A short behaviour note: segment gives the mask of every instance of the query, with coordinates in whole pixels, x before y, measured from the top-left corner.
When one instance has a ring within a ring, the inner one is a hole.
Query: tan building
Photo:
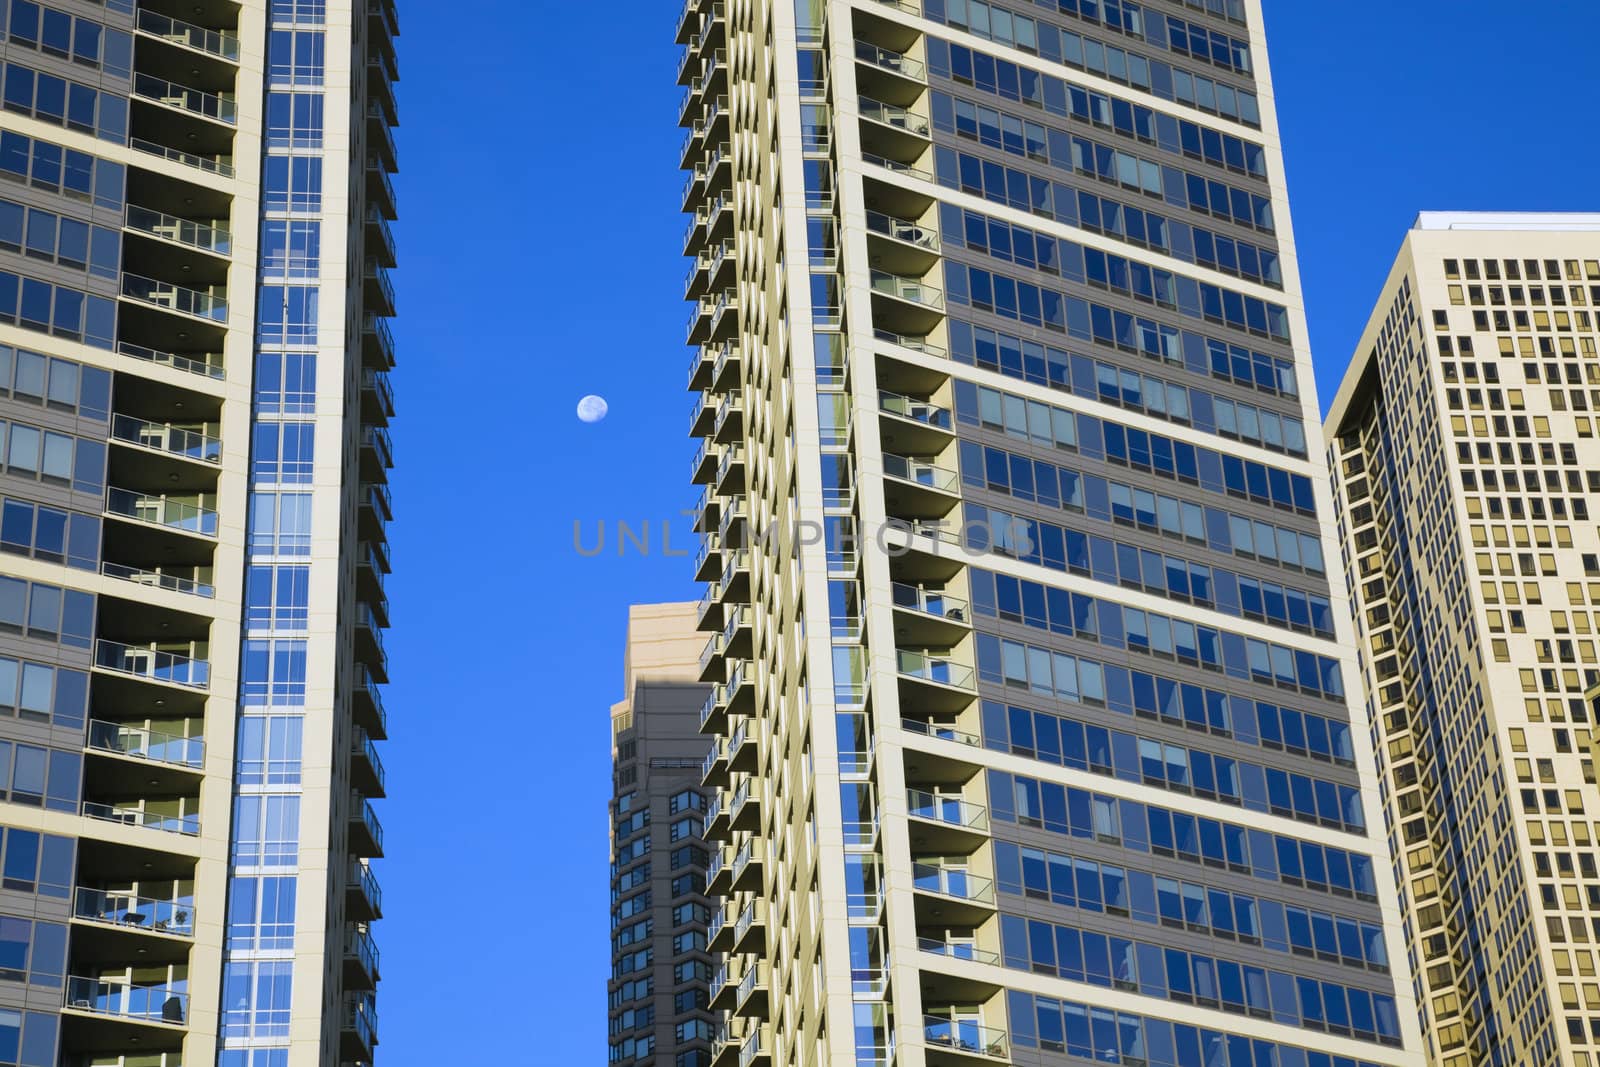
[[[701,606],[709,763],[710,890],[723,900],[711,1005],[726,1017],[712,1049],[712,1067],[966,1067],[986,1063],[1337,1067],[1415,1065],[1421,1045],[1363,709],[1347,600],[1336,573],[1333,515],[1260,12],[1254,0],[1092,3],[1087,0],[688,0],[680,14],[690,361]]]
[[[695,1067],[709,1061],[713,1026],[708,997],[712,966],[707,941],[713,911],[704,891],[709,854],[703,835],[707,791],[700,786],[710,742],[698,731],[699,713],[710,688],[698,681],[704,638],[696,629],[696,603],[633,605],[629,610],[624,676],[624,699],[612,707],[613,795],[611,802],[611,975],[608,985],[608,1063],[658,1063]]]
[[[373,800],[384,796],[384,709],[388,493],[393,242],[396,13],[391,0],[17,0],[5,6],[5,107],[0,122],[0,512],[0,1012],[0,1062],[36,1067],[321,1067],[370,1064],[376,1042],[378,884],[371,865],[384,851]]]
[[[1584,691],[1600,680],[1600,328],[1600,215],[1424,214],[1407,235],[1327,421],[1344,563],[1353,593],[1363,679],[1384,786],[1385,816],[1430,1061],[1448,1067],[1600,1063],[1600,797],[1593,788],[1594,719]]]

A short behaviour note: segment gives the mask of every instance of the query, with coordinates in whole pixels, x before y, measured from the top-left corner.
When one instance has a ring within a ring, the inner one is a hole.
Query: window
[[[264,274],[295,278],[315,278],[320,268],[320,222],[269,220],[263,224],[263,240],[261,268]]]
[[[304,717],[300,715],[245,715],[239,721],[237,781],[241,785],[270,786],[298,785],[301,780],[301,754]]]
[[[301,639],[279,639],[275,640],[247,640],[244,644],[241,691],[241,703],[246,707],[275,706],[303,706],[305,700],[306,676],[306,641]]]
[[[314,213],[322,210],[322,189],[323,159],[316,156],[289,156],[276,155],[267,157],[264,163],[263,191],[263,207],[267,212]]]
[[[254,555],[310,556],[311,493],[295,493],[253,492],[250,496],[250,528],[248,549]]]
[[[236,799],[233,862],[240,866],[278,867],[295,865],[298,855],[298,829],[300,798],[296,796],[243,796]]]
[[[316,356],[312,353],[285,353],[263,352],[256,357],[256,365],[254,406],[257,414],[311,414],[315,412],[316,390]]]
[[[232,879],[230,886],[227,939],[228,951],[284,950],[293,948],[297,882],[293,876],[276,876],[256,877],[240,876]]]
[[[291,961],[262,961],[258,962],[235,962],[227,964],[224,976],[222,1038],[260,1038],[287,1037],[289,1032],[292,967]]]
[[[249,567],[247,578],[246,627],[252,630],[282,630],[304,632],[308,622],[309,581],[310,569],[307,564],[257,565]]]
[[[324,72],[325,37],[321,31],[301,31],[274,29],[270,33],[269,48],[269,74],[272,86],[318,86],[323,84]]]
[[[318,93],[270,92],[268,97],[267,114],[267,147],[272,148],[321,148],[323,143],[323,126],[324,96]]]
[[[258,323],[259,343],[264,346],[279,345],[313,345],[317,343],[317,322],[319,306],[319,291],[315,286],[263,285],[260,292]],[[5,309],[0,302],[0,314]]]

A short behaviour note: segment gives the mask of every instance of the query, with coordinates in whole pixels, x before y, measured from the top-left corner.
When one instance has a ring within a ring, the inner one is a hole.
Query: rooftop
[[[1462,231],[1563,232],[1600,232],[1600,213],[1520,212],[1421,212],[1412,229],[1423,231],[1458,230]]]

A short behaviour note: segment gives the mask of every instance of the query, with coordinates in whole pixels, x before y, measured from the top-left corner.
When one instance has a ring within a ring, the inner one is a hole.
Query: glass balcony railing
[[[347,886],[359,892],[371,911],[375,914],[381,911],[381,888],[371,867],[358,861],[352,860],[349,866],[347,881]]]
[[[897,607],[958,622],[965,622],[968,618],[968,605],[966,601],[952,596],[940,590],[935,590],[896,581],[891,587],[893,603]]]
[[[899,334],[881,329],[874,329],[874,339],[888,342],[908,350],[941,358],[946,357],[948,353],[945,349],[930,342],[926,336],[920,337]]]
[[[117,350],[121,354],[178,370],[220,380],[225,374],[221,356],[209,354],[201,358],[176,355],[125,342],[119,342]]]
[[[857,59],[905,76],[913,80],[926,81],[926,67],[922,62],[900,53],[895,52],[858,40],[855,44],[855,53]]]
[[[971,689],[974,675],[972,668],[947,659],[920,653],[897,650],[897,660],[898,670],[901,675],[925,681],[967,689]]]
[[[155,237],[222,255],[231,255],[231,234],[227,229],[170,215],[153,209],[130,204],[125,208],[125,224],[130,229]]]
[[[224,324],[228,315],[226,298],[212,295],[173,284],[124,272],[122,276],[122,296],[173,312]]]
[[[908,302],[919,304],[932,309],[942,309],[945,304],[942,291],[918,279],[905,277],[880,271],[872,271],[870,280],[872,291],[886,294]]]
[[[948,493],[957,493],[959,489],[959,477],[955,471],[922,461],[886,453],[883,457],[884,473],[889,476]]]
[[[379,972],[379,952],[370,932],[363,928],[365,924],[357,924],[347,928],[345,951],[345,955],[358,961],[362,969],[375,979]]]
[[[237,123],[237,111],[235,102],[231,99],[166,81],[147,74],[135,73],[133,80],[133,91],[136,96],[203,117],[232,125]]]
[[[194,937],[193,901],[168,901],[142,897],[132,894],[81,887],[77,890],[73,915],[76,919],[124,928],[185,937]]]
[[[396,303],[395,289],[388,270],[374,258],[368,258],[364,264],[364,277],[375,282],[384,299],[387,306],[394,307]]]
[[[218,512],[201,505],[114,487],[107,489],[106,511],[113,515],[164,528],[213,537],[217,536]]]
[[[748,1067],[763,1052],[763,1034],[759,1026],[746,1037],[740,1047],[739,1056],[739,1067]]]
[[[347,1031],[354,1033],[365,1048],[372,1049],[377,1042],[377,1016],[374,997],[369,993],[356,993],[346,992],[344,1002],[343,1028]]]
[[[153,155],[187,166],[224,177],[232,177],[236,173],[229,156],[210,156],[188,152],[138,138],[129,138],[129,146],[138,151]]]
[[[156,762],[193,769],[203,767],[205,747],[203,738],[172,735],[142,727],[91,719],[88,725],[88,747],[94,750],[150,760]]]
[[[116,440],[183,457],[209,463],[220,462],[221,440],[198,431],[139,419],[128,415],[114,414],[111,425],[111,437]]]
[[[205,689],[209,683],[209,664],[207,660],[190,658],[173,653],[101,639],[95,643],[95,666],[105,669],[150,680]]]
[[[942,430],[953,431],[953,416],[948,409],[933,403],[886,391],[880,391],[879,396],[880,411],[907,419]]]
[[[947,1048],[970,1054],[1002,1060],[1009,1059],[1008,1044],[1005,1032],[985,1027],[975,1021],[956,1020],[930,1016],[925,1018],[924,1033],[927,1043],[931,1046]]]
[[[100,570],[107,576],[142,585],[208,598],[214,598],[216,589],[213,585],[185,577],[112,562],[104,562]]]
[[[913,863],[913,884],[915,889],[948,897],[988,904],[993,904],[993,886],[990,880],[971,874],[963,869],[947,867],[940,865]]]
[[[234,62],[239,59],[239,42],[235,33],[207,29],[140,7],[137,12],[136,27],[140,32],[155,36],[174,44],[195,49]]]
[[[351,820],[362,825],[376,847],[378,854],[382,854],[383,831],[372,805],[357,793],[352,793],[351,800]]]
[[[1001,961],[999,954],[978,948],[973,944],[965,942],[950,942],[929,938],[920,938],[918,944],[921,951],[957,959],[965,960],[999,966]]]
[[[70,976],[68,980],[64,1005],[67,1009],[151,1023],[183,1026],[188,1016],[188,992],[178,984],[138,984],[119,979]]]
[[[929,123],[926,118],[906,108],[862,97],[859,101],[859,112],[861,116],[923,137],[929,136]]]
[[[906,718],[902,720],[902,728],[911,733],[943,740],[948,740],[973,747],[982,747],[981,738],[977,735],[961,731],[947,725]]]
[[[893,238],[930,251],[939,251],[940,241],[937,231],[930,227],[896,218],[870,209],[867,213],[867,223],[869,231]]]
[[[955,827],[985,832],[989,826],[989,818],[987,810],[984,806],[968,802],[956,797],[943,796],[918,789],[910,789],[907,794],[908,814],[913,817],[942,823]]]
[[[128,826],[153,829],[190,836],[198,836],[200,832],[199,814],[166,813],[138,807],[97,802],[85,801],[82,806],[82,814],[87,817]]]

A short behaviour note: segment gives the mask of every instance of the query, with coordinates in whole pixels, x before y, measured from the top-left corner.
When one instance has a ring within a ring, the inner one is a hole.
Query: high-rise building
[[[1600,307],[1600,215],[1424,214],[1407,234],[1328,418],[1327,434],[1338,499],[1340,540],[1356,613],[1364,690],[1383,784],[1385,815],[1429,1058],[1443,1067],[1600,1063],[1600,872],[1595,865],[1600,809],[1590,752],[1594,727],[1584,690],[1600,679],[1600,514],[1590,515],[1600,489],[1600,374],[1595,307]]]
[[[395,12],[391,0],[12,0],[0,7],[0,433],[0,917],[0,1061],[36,1067],[331,1067],[372,1061],[378,956],[369,928],[381,905],[369,862],[382,854],[382,833],[369,800],[383,795],[383,708],[388,439],[393,291]]]
[[[693,459],[708,680],[702,727],[717,743],[707,769],[712,892],[727,899],[711,1007],[727,1012],[712,1064],[917,1067],[995,1062],[1334,1066],[1412,1064],[1420,1041],[1406,956],[1389,945],[1399,922],[1366,718],[1345,690],[1358,685],[1347,597],[1327,572],[1336,544],[1259,4],[1250,0],[689,0],[679,19],[688,231]]]
[[[635,605],[630,608],[624,671],[625,699],[612,707],[613,768],[611,894],[611,979],[608,985],[609,1063],[705,1067],[709,1063],[713,1022],[709,1007],[710,958],[707,941],[713,911],[704,891],[709,855],[702,836],[706,791],[700,786],[710,742],[697,729],[708,687],[698,682],[704,639],[697,631],[696,603]]]

